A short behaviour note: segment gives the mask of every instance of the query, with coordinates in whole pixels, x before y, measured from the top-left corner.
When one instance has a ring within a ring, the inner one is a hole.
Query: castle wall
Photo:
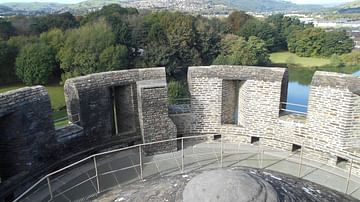
[[[190,134],[194,135],[199,133],[206,134],[216,133],[234,136],[227,136],[225,141],[232,141],[250,143],[252,137],[260,138],[259,144],[286,151],[291,151],[294,144],[302,146],[306,145],[304,152],[305,157],[332,165],[335,165],[338,158],[351,158],[351,151],[359,149],[360,133],[360,101],[359,97],[360,87],[360,79],[351,75],[323,72],[316,72],[312,81],[309,102],[309,108],[307,116],[282,115],[279,111],[286,99],[287,73],[286,69],[280,68],[268,68],[233,66],[211,66],[209,67],[190,67],[188,77],[191,99],[191,115]],[[237,102],[237,123],[228,124],[233,122],[230,111],[235,107],[233,102]],[[235,81],[242,81],[241,86],[237,89],[233,87]],[[355,161],[353,164],[355,168],[360,162]],[[354,172],[360,173],[360,169],[355,170]],[[345,165],[349,167],[349,162]]]
[[[45,88],[40,86],[28,87],[0,94],[0,165],[0,178],[5,179],[22,172],[29,172],[36,168],[46,164],[51,160],[52,151],[55,141],[55,130],[52,119],[52,113],[49,96]]]
[[[162,80],[149,80],[145,81],[141,81],[137,83],[138,89],[138,105],[140,124],[141,128],[141,132],[143,143],[148,143],[155,142],[163,140],[173,139],[177,137],[176,127],[170,118],[168,114],[167,86],[166,81]],[[173,151],[177,149],[176,142],[172,141],[148,146],[145,146],[144,151],[148,154],[161,153],[165,153]]]
[[[140,126],[140,120],[142,119],[139,114],[138,105],[142,101],[138,99],[139,82],[157,80],[166,81],[165,68],[149,68],[147,69],[139,69],[127,70],[99,73],[71,79],[67,80],[65,84],[65,95],[69,120],[76,123],[80,126],[84,128],[84,145],[97,145],[117,141],[123,142],[125,141],[130,143],[136,141],[142,140],[142,130]],[[162,92],[167,92],[163,85]],[[145,112],[148,109],[144,108]]]

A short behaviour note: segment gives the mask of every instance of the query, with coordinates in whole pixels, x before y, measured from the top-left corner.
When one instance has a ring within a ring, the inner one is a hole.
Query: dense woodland
[[[19,16],[0,20],[0,84],[20,81],[28,85],[41,84],[47,84],[54,81],[62,83],[68,78],[98,72],[114,70],[160,66],[165,66],[169,80],[185,77],[187,67],[194,65],[229,64],[234,65],[270,65],[269,52],[288,50],[300,56],[331,57],[338,66],[344,63],[351,64],[360,64],[360,52],[351,52],[355,43],[342,31],[327,32],[309,25],[305,25],[297,19],[286,17],[280,14],[273,15],[265,19],[257,19],[243,12],[233,12],[228,18],[208,18],[175,12],[161,12],[141,11],[131,8],[123,8],[117,5],[109,5],[100,10],[84,16],[74,16],[68,13],[54,15],[31,17],[25,17]]]

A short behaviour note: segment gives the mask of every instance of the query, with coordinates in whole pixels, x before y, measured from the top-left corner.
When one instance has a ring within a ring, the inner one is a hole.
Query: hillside
[[[282,11],[312,11],[322,9],[323,7],[319,5],[301,5],[292,3],[287,1],[279,0],[231,0],[230,3],[230,8],[235,8],[240,10],[251,11],[263,12]],[[220,2],[224,4],[228,4],[229,0],[218,0],[218,2]]]
[[[1,5],[8,7],[14,10],[25,11],[29,11],[33,12],[37,11],[37,12],[53,10],[58,10],[62,8],[68,6],[65,4],[52,3],[40,2],[22,3],[17,3],[13,2],[15,3],[6,3],[0,4]]]
[[[199,10],[205,11],[210,9],[212,5],[224,5],[229,9],[235,9],[247,11],[260,12],[289,11],[312,11],[321,9],[323,6],[315,5],[300,5],[282,0],[210,0],[202,0],[202,3],[196,0],[168,0],[169,9],[174,10],[188,11]],[[83,13],[100,8],[105,5],[116,3],[129,7],[144,8],[165,8],[166,0],[149,0],[145,1],[141,0],[89,0],[76,4],[41,3],[37,2],[31,3],[8,3],[0,4],[1,6],[5,6],[17,11],[25,11],[30,13],[34,12],[47,13],[69,11],[75,13]]]
[[[343,4],[338,7],[338,12],[341,13],[360,13],[360,0],[357,0],[355,1]]]
[[[0,13],[10,12],[14,10],[9,7],[4,5],[0,5]]]

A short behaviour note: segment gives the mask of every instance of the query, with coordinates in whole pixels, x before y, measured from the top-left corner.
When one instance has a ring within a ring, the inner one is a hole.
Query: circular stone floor
[[[220,169],[195,172],[188,174],[157,178],[131,184],[122,188],[115,189],[106,193],[93,201],[106,201],[123,202],[128,201],[141,202],[145,201],[156,202],[164,201],[171,202],[232,202],[236,201],[245,202],[250,201],[255,202],[292,201],[296,202],[301,201],[350,201],[359,201],[351,197],[305,180],[300,179],[287,175],[273,172],[247,168],[231,168],[227,169]]]

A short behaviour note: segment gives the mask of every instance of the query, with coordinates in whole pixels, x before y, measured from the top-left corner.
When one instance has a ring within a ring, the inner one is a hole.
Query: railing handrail
[[[281,104],[284,104],[292,106],[296,106],[305,108],[309,108],[307,107],[309,106],[300,104],[295,103],[285,102],[281,102]]]
[[[43,181],[54,175],[81,163],[85,161],[96,157],[110,154],[131,149],[139,147],[139,148],[150,145],[163,143],[167,142],[176,141],[180,140],[183,141],[187,139],[195,139],[214,136],[215,135],[221,135],[221,144],[223,144],[223,139],[227,136],[233,136],[237,137],[242,136],[249,136],[250,138],[250,135],[234,135],[228,134],[224,135],[217,133],[207,133],[203,135],[188,136],[175,138],[165,140],[138,144],[136,145],[118,149],[113,150],[94,154],[84,158],[69,165],[48,174],[43,177],[35,183],[24,192],[15,199],[14,202],[16,202],[22,199],[22,197],[29,193],[29,192]],[[352,162],[355,160],[360,162],[360,156],[354,156],[354,154],[349,152],[339,151],[331,151],[331,153],[336,155],[337,156]],[[263,139],[267,139],[272,140],[279,141],[284,143],[293,144],[294,142],[272,137],[260,137]],[[305,140],[304,142],[303,140],[301,146],[305,148],[314,149],[313,147],[307,145]]]

